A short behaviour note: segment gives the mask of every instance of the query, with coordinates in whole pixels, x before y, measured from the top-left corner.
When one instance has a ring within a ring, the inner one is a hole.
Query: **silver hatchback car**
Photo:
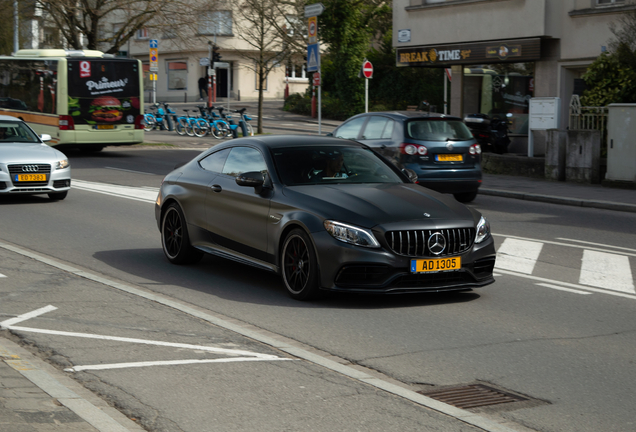
[[[52,138],[48,134],[40,137],[22,120],[11,116],[0,115],[0,196],[11,194],[47,194],[51,200],[61,200],[65,198],[71,185],[71,175],[70,164],[67,157],[61,152],[44,143]]]

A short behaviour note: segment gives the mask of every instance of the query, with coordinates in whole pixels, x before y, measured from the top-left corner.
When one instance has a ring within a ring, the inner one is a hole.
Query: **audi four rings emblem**
[[[442,233],[436,232],[429,237],[428,242],[428,246],[429,250],[432,254],[437,255],[441,254],[445,250],[446,244],[446,240]]]
[[[22,167],[22,171],[25,172],[35,172],[39,171],[39,166],[35,165],[23,165]]]

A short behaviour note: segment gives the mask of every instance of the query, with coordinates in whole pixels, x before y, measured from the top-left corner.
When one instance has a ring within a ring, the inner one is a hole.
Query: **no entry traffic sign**
[[[367,60],[366,59],[363,63],[362,67],[362,71],[365,78],[370,79],[368,78],[372,78],[373,72],[373,67],[371,63]]]

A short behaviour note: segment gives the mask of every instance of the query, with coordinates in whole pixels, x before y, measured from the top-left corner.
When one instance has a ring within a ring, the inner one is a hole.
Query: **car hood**
[[[25,143],[13,144],[0,143],[1,162],[9,164],[12,163],[37,162],[43,162],[50,163],[54,160],[67,159],[62,153],[47,145],[39,144],[36,143],[32,144]]]
[[[369,228],[379,225],[393,224],[401,222],[421,221],[428,226],[432,224],[439,225],[452,221],[462,220],[473,226],[474,216],[470,209],[457,201],[450,195],[444,195],[415,184],[363,184],[313,185],[286,187],[283,193],[299,207],[319,215],[324,218],[346,222]]]

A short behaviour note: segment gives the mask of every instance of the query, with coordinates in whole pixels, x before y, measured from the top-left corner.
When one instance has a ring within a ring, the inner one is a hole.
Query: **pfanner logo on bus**
[[[128,82],[128,78],[110,81],[105,76],[99,82],[91,81],[87,81],[86,85],[89,91],[92,95],[109,93],[122,92],[126,86]]]

